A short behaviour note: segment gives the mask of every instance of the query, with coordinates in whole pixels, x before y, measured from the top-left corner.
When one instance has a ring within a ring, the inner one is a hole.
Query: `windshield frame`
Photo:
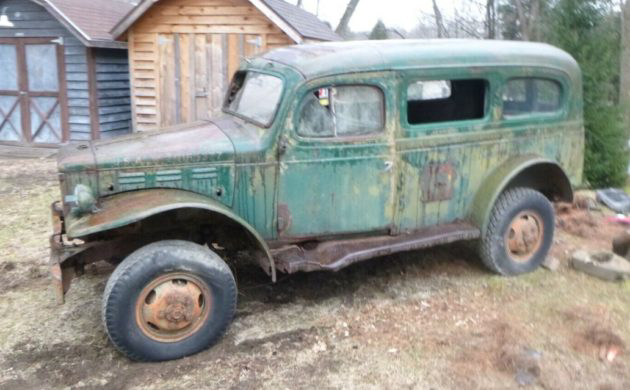
[[[223,112],[234,116],[260,127],[267,129],[271,128],[275,124],[276,118],[285,99],[286,89],[286,78],[280,73],[270,72],[259,69],[239,69],[233,76],[227,91],[225,95],[222,110]],[[228,102],[231,92],[231,85],[233,84],[235,77],[240,73],[255,73],[262,74],[274,77],[281,80],[282,86],[282,90],[273,113],[267,124],[256,120],[230,109],[230,102]]]

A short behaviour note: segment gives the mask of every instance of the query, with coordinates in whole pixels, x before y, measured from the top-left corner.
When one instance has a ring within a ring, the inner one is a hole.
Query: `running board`
[[[426,248],[458,241],[476,239],[480,237],[480,229],[466,222],[460,222],[451,224],[430,227],[414,233],[395,236],[376,236],[324,242],[306,246],[293,245],[271,251],[278,270],[290,274],[298,272],[329,271],[336,271],[358,262],[395,253]]]

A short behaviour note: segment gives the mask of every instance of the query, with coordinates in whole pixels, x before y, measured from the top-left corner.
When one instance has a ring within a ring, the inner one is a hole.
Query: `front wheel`
[[[541,265],[550,250],[553,240],[555,224],[554,210],[548,199],[538,191],[525,188],[513,188],[502,193],[493,207],[485,234],[482,236],[480,254],[483,262],[489,269],[499,274],[509,276],[517,275],[533,271]]]
[[[207,248],[188,241],[161,241],[141,248],[127,257],[117,268],[108,281],[103,298],[103,321],[109,338],[115,347],[132,359],[142,361],[162,361],[176,359],[196,353],[214,344],[224,332],[233,318],[237,297],[235,280],[227,264],[217,255]]]

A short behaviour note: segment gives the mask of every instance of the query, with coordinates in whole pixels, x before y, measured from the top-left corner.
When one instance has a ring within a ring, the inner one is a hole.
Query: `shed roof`
[[[302,43],[305,39],[309,39],[325,41],[331,41],[340,40],[339,36],[333,32],[330,26],[320,20],[314,15],[294,5],[290,4],[283,0],[249,0],[254,6],[266,16],[284,32],[296,43]],[[139,0],[137,5],[133,8],[112,27],[111,32],[114,38],[120,37],[146,12],[160,0]],[[60,0],[63,1],[81,1],[79,0]]]
[[[434,40],[393,40],[334,42],[285,47],[271,51],[263,55],[263,59],[274,61],[293,67],[309,78],[352,72],[376,71],[423,67],[521,66],[553,67],[565,71],[571,78],[579,78],[580,72],[577,62],[567,52],[547,44],[509,41],[436,39]]]
[[[80,40],[87,46],[92,47],[121,48],[126,48],[126,43],[116,41],[110,32],[113,27],[135,6],[135,0],[33,0],[45,8]]]
[[[301,36],[308,39],[312,39],[324,41],[338,41],[342,38],[333,31],[330,26],[320,20],[317,16],[283,0],[261,0],[271,8],[282,18],[299,32]]]

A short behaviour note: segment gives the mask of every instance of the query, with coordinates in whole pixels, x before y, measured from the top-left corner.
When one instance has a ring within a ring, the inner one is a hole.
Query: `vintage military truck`
[[[584,138],[580,68],[568,53],[547,45],[530,43],[440,40],[333,43],[282,48],[243,62],[226,95],[223,115],[213,120],[152,133],[141,133],[118,139],[67,146],[58,156],[62,201],[53,204],[52,271],[59,300],[63,300],[71,279],[89,263],[103,259],[118,265],[107,283],[103,300],[103,323],[112,343],[132,359],[150,361],[167,360],[193,354],[215,343],[233,318],[237,296],[236,281],[224,259],[250,258],[275,280],[277,272],[336,270],[366,259],[462,240],[479,240],[481,259],[494,273],[516,275],[537,269],[549,251],[554,232],[553,200],[572,201],[572,186],[581,182]]]

